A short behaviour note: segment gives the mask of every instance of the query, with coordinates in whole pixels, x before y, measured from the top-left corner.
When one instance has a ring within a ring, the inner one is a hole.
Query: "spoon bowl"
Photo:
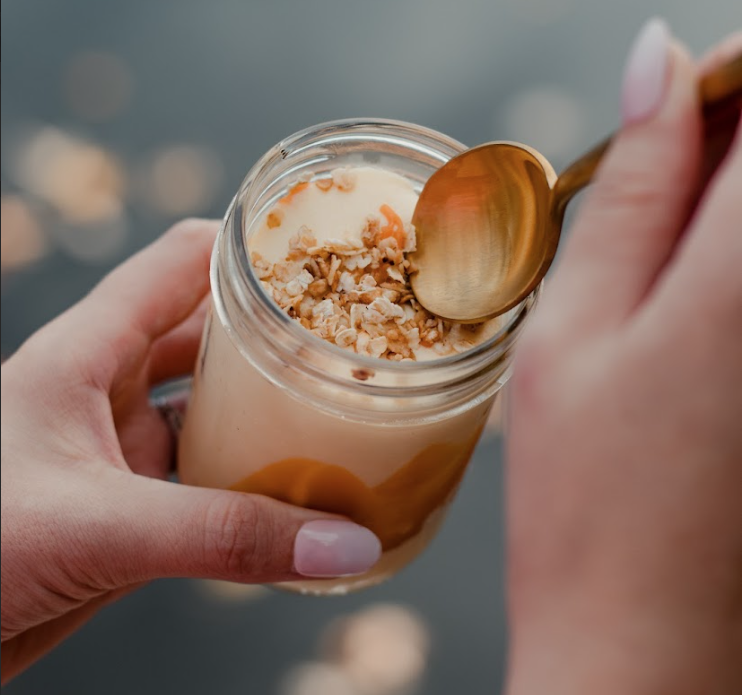
[[[418,271],[411,275],[412,288],[420,303],[431,312],[447,319],[466,323],[476,321],[495,312],[504,313],[518,304],[524,288],[530,293],[540,281],[539,269],[552,259],[556,251],[558,238],[553,229],[555,222],[551,213],[552,188],[557,180],[556,173],[548,161],[534,149],[516,142],[502,141],[475,147],[454,158],[430,177],[416,207],[412,221],[417,233],[418,250],[411,258]]]

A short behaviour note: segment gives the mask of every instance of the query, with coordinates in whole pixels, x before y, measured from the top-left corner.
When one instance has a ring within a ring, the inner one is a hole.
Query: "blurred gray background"
[[[2,156],[0,163],[2,201],[2,271],[1,350],[5,358],[31,333],[82,296],[106,271],[186,215],[220,216],[248,168],[267,148],[294,131],[325,120],[365,115],[401,119],[433,127],[471,145],[493,139],[515,139],[537,147],[559,168],[617,125],[620,73],[627,48],[643,21],[662,14],[696,54],[742,24],[738,0],[712,2],[624,0],[379,0],[361,3],[338,0],[128,0],[2,0]],[[387,585],[348,598],[308,599],[257,588],[190,580],[158,582],[105,610],[66,643],[6,688],[8,695],[86,694],[333,695],[471,694],[499,692],[507,650],[503,590],[500,441],[496,418],[477,454],[445,528],[425,556]]]

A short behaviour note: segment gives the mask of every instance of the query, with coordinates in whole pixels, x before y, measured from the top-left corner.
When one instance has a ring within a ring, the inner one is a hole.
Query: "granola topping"
[[[482,341],[484,324],[453,324],[429,313],[417,303],[409,282],[411,264],[406,255],[416,249],[415,229],[410,222],[402,219],[390,205],[384,204],[377,210],[371,210],[357,238],[328,238],[303,224],[289,239],[285,259],[272,263],[256,250],[250,254],[253,266],[267,294],[290,316],[315,335],[357,354],[394,361],[410,361],[442,357],[467,351]],[[317,179],[314,183],[321,196],[335,187],[338,192],[352,192],[358,185],[353,168],[335,171],[332,178]],[[281,224],[282,210],[309,187],[304,180],[288,192],[267,215],[266,221],[271,233]]]

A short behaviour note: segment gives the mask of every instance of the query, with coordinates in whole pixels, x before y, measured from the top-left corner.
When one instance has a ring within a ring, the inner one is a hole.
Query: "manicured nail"
[[[670,51],[671,33],[665,21],[659,18],[649,19],[640,31],[633,44],[628,57],[624,72],[621,103],[622,109],[622,118],[625,125],[636,123],[651,117],[659,108],[666,92],[670,62]]]
[[[362,574],[373,566],[378,560],[381,554],[381,545],[379,539],[369,530],[352,522],[329,520],[319,520],[305,523],[297,534],[294,547],[294,567],[299,574],[310,577],[338,577]]]

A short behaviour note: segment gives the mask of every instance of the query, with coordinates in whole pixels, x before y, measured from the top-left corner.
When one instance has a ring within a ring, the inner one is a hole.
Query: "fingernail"
[[[668,70],[670,63],[670,51],[671,33],[665,21],[657,17],[648,21],[640,31],[633,44],[628,57],[624,72],[621,103],[622,109],[622,118],[625,125],[636,123],[651,117],[660,107],[666,91]]]
[[[310,577],[336,577],[358,575],[370,569],[378,560],[381,554],[381,545],[379,539],[369,530],[352,522],[329,520],[319,520],[305,523],[297,534],[294,546],[294,567],[299,574]]]

